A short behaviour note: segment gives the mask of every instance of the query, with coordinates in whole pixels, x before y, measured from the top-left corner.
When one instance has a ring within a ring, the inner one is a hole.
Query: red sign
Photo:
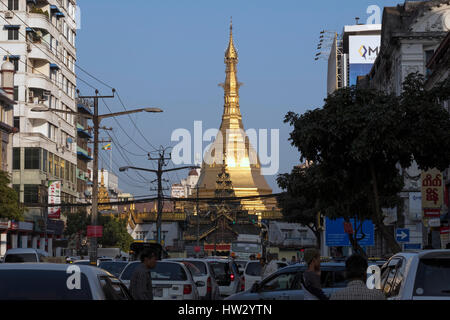
[[[87,231],[87,237],[96,238],[101,238],[102,236],[103,231],[103,227],[101,226],[88,226]]]
[[[195,246],[194,249],[195,252],[197,253],[201,252],[201,247],[199,246]]]
[[[439,218],[441,214],[441,210],[439,209],[424,209],[424,217],[429,218]]]
[[[216,244],[218,245],[210,244],[205,244],[204,246],[204,250],[207,251],[215,251],[213,250],[220,251],[230,251],[231,247],[231,245],[229,244]]]
[[[353,234],[353,227],[351,223],[349,222],[344,222],[344,232],[348,234]]]
[[[442,234],[450,234],[450,227],[446,226],[448,227],[441,227],[440,232]]]

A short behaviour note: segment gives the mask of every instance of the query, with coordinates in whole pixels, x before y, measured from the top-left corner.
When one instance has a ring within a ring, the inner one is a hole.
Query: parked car
[[[424,251],[399,253],[390,258],[388,262],[381,268],[381,287],[387,298],[391,300],[450,300],[450,250],[426,250]]]
[[[127,265],[129,263],[126,261],[103,261],[99,263],[98,267],[104,270],[109,272],[114,275],[114,276],[119,277],[121,273]]]
[[[150,269],[152,280],[154,300],[199,300],[199,296],[197,287],[201,287],[206,285],[206,283],[199,281],[196,283],[193,278],[193,277],[185,265],[181,263],[173,261],[158,261],[154,269]],[[141,262],[136,261],[128,263],[120,275],[120,280],[126,284],[129,287],[132,275],[136,268]]]
[[[79,265],[85,265],[89,266],[90,265],[90,261],[89,259],[86,259],[82,260],[75,260],[71,262],[72,264]],[[98,266],[98,262],[97,260],[97,264]]]
[[[250,260],[234,260],[238,267],[239,271],[240,274],[243,275],[245,268],[247,264]]]
[[[39,249],[27,248],[18,248],[14,249],[9,249],[5,254],[4,263],[30,263],[45,262],[45,258],[49,256],[47,252]]]
[[[243,285],[242,292],[251,288],[255,282],[260,282],[262,279],[261,273],[262,269],[260,262],[255,260],[256,261],[249,261],[246,265],[243,275]],[[278,270],[285,267],[289,265],[285,262],[281,261],[277,261]]]
[[[301,277],[308,267],[303,264],[297,264],[282,268],[277,271],[260,282],[255,282],[251,288],[226,298],[226,300],[304,300],[304,291],[301,282]],[[323,263],[321,266],[321,285],[325,294],[329,296],[336,290],[340,289],[346,286],[347,282],[345,278],[345,263]]]
[[[183,263],[187,266],[196,282],[201,281],[207,284],[204,286],[198,287],[198,291],[201,299],[206,300],[215,300],[219,299],[220,295],[219,287],[215,278],[215,275],[211,264],[203,259],[185,258],[181,259],[168,259],[163,261],[175,261]]]
[[[221,296],[229,296],[241,291],[241,278],[239,274],[238,266],[232,259],[222,258],[207,258],[206,260],[211,266],[215,275],[215,279],[219,286],[219,291]]]
[[[5,263],[0,265],[0,300],[130,300],[131,297],[128,290],[125,285],[109,273],[94,267],[79,265],[80,275],[80,287],[75,290],[66,284],[75,282],[71,282],[70,277],[76,275],[74,271],[69,269],[74,267],[73,265],[61,264],[34,263],[16,264],[9,264]]]

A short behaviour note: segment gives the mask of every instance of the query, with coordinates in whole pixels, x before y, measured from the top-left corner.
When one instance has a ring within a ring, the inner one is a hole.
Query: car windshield
[[[5,259],[5,262],[8,263],[21,263],[34,262],[38,262],[37,259],[37,255],[32,253],[24,253],[22,254],[8,254]]]
[[[72,290],[67,286],[69,277],[73,276],[65,271],[43,270],[0,270],[0,300],[91,300],[92,297],[87,277],[81,272],[80,289]]]
[[[187,275],[181,265],[174,263],[158,262],[155,268],[151,270],[151,274],[152,280],[167,281],[187,281]]]
[[[120,262],[104,261],[99,264],[99,268],[103,269],[109,272],[115,276],[118,277],[125,267],[126,267],[127,263],[128,262]]]
[[[192,276],[196,276],[196,277],[204,275],[195,265],[190,262],[186,261],[182,261],[181,263],[182,263],[187,267],[190,272]]]
[[[152,280],[165,281],[186,281],[187,277],[186,273],[182,267],[176,263],[158,262],[153,270],[151,268],[151,274]],[[133,273],[140,263],[130,263],[123,272],[122,277],[121,275],[121,280],[130,280]]]
[[[421,259],[418,267],[413,295],[417,297],[423,296],[446,297],[450,297],[450,259],[444,259],[435,258],[431,259]]]
[[[262,268],[260,263],[258,262],[251,262],[253,263],[248,263],[248,264],[245,271],[246,274],[252,276],[261,276],[261,272]]]
[[[205,275],[209,272],[207,272],[207,268],[206,263],[199,261],[186,260],[186,262],[187,262],[195,266],[198,271],[201,275]]]

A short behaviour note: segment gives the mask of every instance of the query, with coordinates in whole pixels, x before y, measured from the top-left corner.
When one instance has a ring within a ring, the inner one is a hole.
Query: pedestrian
[[[157,258],[157,252],[151,248],[147,248],[142,251],[140,258],[141,262],[138,266],[132,275],[130,282],[130,292],[134,300],[153,300],[153,292],[151,276],[150,270],[156,266]]]
[[[281,261],[286,263],[287,261],[287,260],[284,256]]]
[[[262,272],[262,279],[264,279],[278,270],[278,265],[276,261],[272,255],[268,255],[268,262],[265,268],[264,267],[264,272]]]
[[[381,290],[375,289],[369,289],[366,284],[367,280],[367,274],[368,264],[367,259],[362,256],[358,254],[354,254],[346,260],[346,276],[349,281],[346,288],[340,290],[333,293],[330,299],[333,300],[387,300]]]
[[[255,254],[251,254],[249,258],[250,258],[251,262],[252,261],[256,260],[256,258]]]
[[[266,259],[263,257],[262,257],[258,260],[260,261],[261,269],[261,277],[263,277],[264,272],[265,274],[266,265],[267,267]]]
[[[302,284],[305,292],[304,295],[304,300],[329,300],[321,288],[320,257],[320,252],[315,249],[307,249],[304,254],[304,260],[309,268],[303,273],[302,280]]]
[[[297,263],[297,261],[296,256],[292,256],[290,263],[292,265]]]

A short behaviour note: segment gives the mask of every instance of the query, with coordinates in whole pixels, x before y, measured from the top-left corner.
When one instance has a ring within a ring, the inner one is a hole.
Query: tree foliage
[[[404,90],[400,96],[391,95],[371,89],[353,87],[341,89],[326,98],[323,108],[308,111],[301,116],[289,111],[284,120],[294,127],[289,140],[301,152],[301,160],[312,161],[315,165],[315,175],[320,177],[309,186],[318,192],[314,199],[302,202],[308,206],[313,203],[315,209],[332,218],[357,216],[362,218],[371,217],[394,253],[400,250],[392,231],[386,228],[381,208],[398,206],[400,202],[398,194],[403,187],[403,178],[401,168],[408,168],[415,160],[420,168],[424,170],[436,167],[442,171],[450,165],[450,124],[449,113],[442,107],[441,100],[449,98],[449,81],[441,84],[434,89],[426,91],[424,77],[416,73],[408,76],[404,83]],[[298,197],[300,192],[305,192],[304,183],[308,184],[306,180],[299,182],[298,172],[294,172],[289,175],[282,175],[279,180],[280,186],[287,190],[288,196],[292,198]],[[301,213],[308,215],[304,207],[290,212],[294,215]]]
[[[118,247],[125,251],[128,251],[133,240],[133,239],[127,230],[127,220],[112,216],[102,215],[99,218],[99,224],[103,226],[103,237],[98,240],[98,243],[105,247]]]
[[[0,219],[6,219],[10,220],[23,221],[24,208],[20,206],[19,201],[19,197],[16,191],[9,186],[11,182],[9,175],[5,172],[0,170]]]

